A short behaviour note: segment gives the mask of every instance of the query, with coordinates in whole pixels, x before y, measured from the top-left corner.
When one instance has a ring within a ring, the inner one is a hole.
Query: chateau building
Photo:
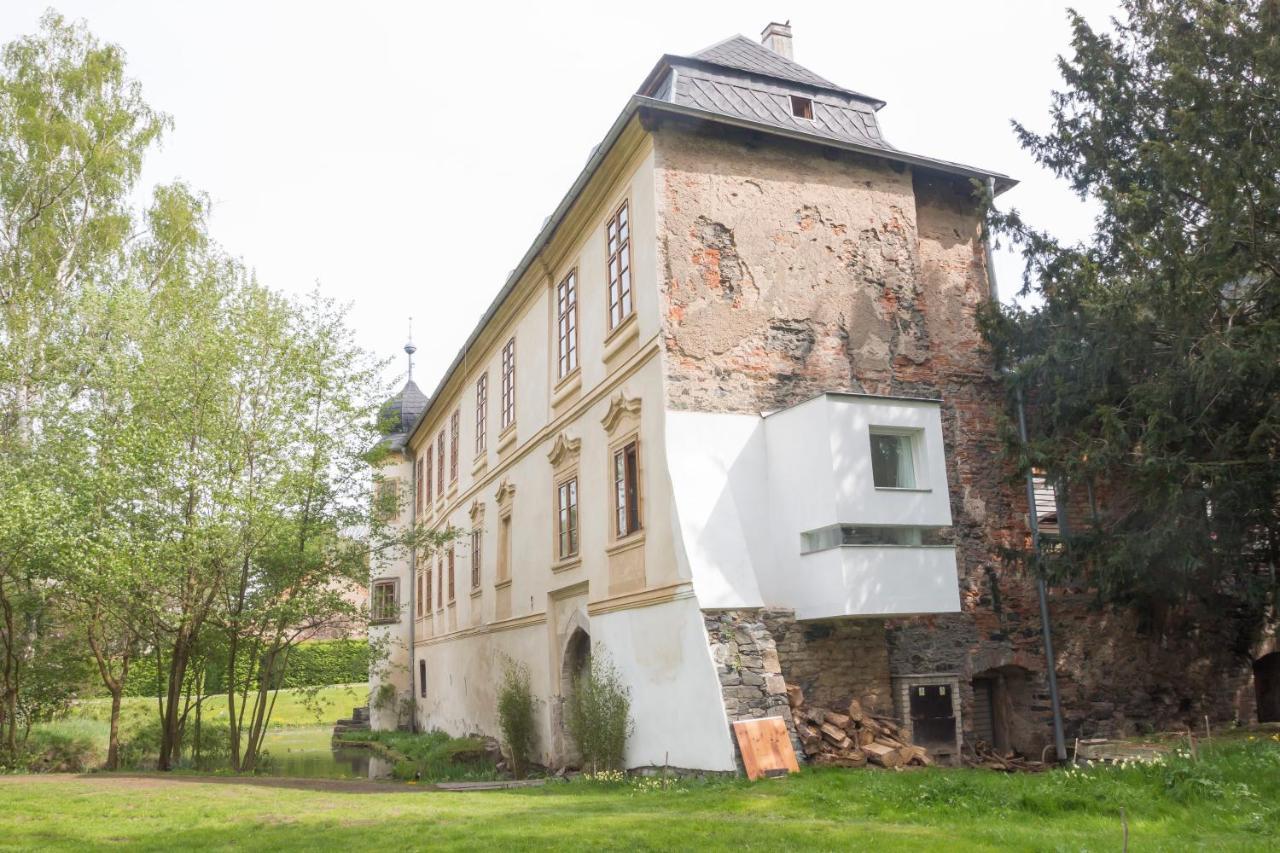
[[[877,116],[884,102],[828,81],[793,61],[790,26],[770,24],[762,44],[738,35],[691,56],[664,55],[624,108],[428,399],[411,380],[392,403],[386,480],[407,496],[398,520],[465,531],[446,551],[374,563],[371,573],[371,639],[392,649],[370,686],[392,685],[420,729],[497,734],[496,698],[506,657],[526,664],[538,697],[542,761],[552,766],[573,759],[560,704],[591,655],[606,655],[630,689],[634,727],[627,764],[732,771],[736,755],[729,722],[754,716],[790,716],[784,686],[798,683],[813,704],[835,707],[856,697],[944,757],[979,739],[1037,755],[1050,738],[1044,657],[1033,583],[1003,555],[1027,542],[1028,511],[1017,481],[999,462],[1000,395],[975,317],[993,295],[976,187],[1002,192],[1014,183],[1004,175],[901,151],[886,141]],[[1099,636],[1137,637],[1131,619],[1089,609],[1087,591],[1055,590],[1060,679],[1069,734],[1108,734],[1193,711],[1224,718],[1254,713],[1247,668],[1206,657],[1204,638],[1195,647],[1090,645]],[[374,707],[374,726],[397,726],[397,708]]]

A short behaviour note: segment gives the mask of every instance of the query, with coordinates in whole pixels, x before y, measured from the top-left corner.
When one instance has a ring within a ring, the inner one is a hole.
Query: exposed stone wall
[[[786,688],[777,647],[762,612],[757,610],[737,610],[733,611],[704,611],[704,621],[713,660],[720,683],[727,716],[730,722],[776,716],[785,719],[797,755],[802,755],[786,693]],[[737,740],[733,737],[736,756],[741,770],[741,758],[737,750]]]
[[[730,722],[778,715],[786,721],[797,755],[803,757],[785,690],[788,684],[801,686],[808,706],[842,710],[856,697],[868,711],[892,716],[894,710],[884,621],[875,619],[822,622],[797,622],[792,610],[753,610],[703,611],[707,635]]]
[[[782,672],[787,683],[800,686],[809,705],[843,711],[853,698],[858,698],[865,709],[873,713],[890,715],[894,713],[884,619],[863,619],[822,622],[797,622],[791,610],[769,610],[763,612],[763,618],[775,642]]]
[[[957,672],[966,727],[972,712],[972,676],[997,668],[1020,667],[1030,673],[1020,712],[1049,737],[1049,708],[1035,586],[1022,567],[1006,565],[1003,554],[1028,542],[1022,482],[999,463],[1002,399],[975,318],[989,292],[977,213],[967,182],[848,155],[826,155],[802,143],[757,145],[747,136],[711,135],[665,124],[656,131],[655,162],[667,405],[672,409],[754,413],[791,405],[826,390],[940,397],[962,605],[961,614],[893,620],[887,624],[887,667],[893,674]],[[1146,726],[1164,728],[1187,721],[1249,719],[1253,712],[1249,665],[1232,625],[1190,628],[1157,636],[1140,633],[1133,615],[1095,608],[1087,590],[1051,590],[1059,678],[1069,736],[1122,733]],[[790,631],[773,632],[785,672]],[[815,674],[815,690],[828,690]]]

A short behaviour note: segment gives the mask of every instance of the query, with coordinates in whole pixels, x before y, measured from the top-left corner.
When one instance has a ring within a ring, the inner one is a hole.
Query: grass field
[[[690,782],[665,790],[652,781],[602,785],[579,782],[512,791],[450,793],[379,783],[292,783],[183,777],[93,775],[0,777],[0,848],[41,850],[127,846],[133,849],[403,850],[445,845],[462,850],[561,848],[627,850],[706,849],[761,850],[787,849],[1002,850],[1120,850],[1122,808],[1127,816],[1132,850],[1268,850],[1280,835],[1280,744],[1262,739],[1203,750],[1201,762],[1174,756],[1160,764],[1007,776],[983,771],[923,770],[903,773],[821,770],[779,780]]]
[[[327,686],[311,690],[307,689],[279,691],[270,721],[273,726],[287,726],[331,724],[340,718],[349,716],[354,706],[367,704],[367,684],[362,682]],[[153,717],[157,712],[156,699],[148,697],[126,697],[122,704],[121,718],[127,722]],[[110,699],[91,699],[79,703],[72,711],[68,719],[109,720]],[[205,700],[204,718],[213,721],[228,718],[228,708],[225,696],[219,695]]]
[[[289,733],[297,731],[309,742],[323,742],[327,745],[332,725],[337,719],[349,716],[354,706],[363,705],[367,698],[367,685],[363,683],[327,686],[314,690],[280,690],[271,719],[271,729],[267,737],[269,747],[288,746]],[[105,760],[109,731],[109,699],[94,699],[79,703],[66,718],[33,726],[29,744],[33,752],[47,749],[54,743],[66,744],[62,751],[80,756],[85,767],[96,767]],[[121,713],[122,740],[127,741],[132,733],[157,717],[155,698],[130,697],[123,701]],[[229,714],[225,697],[219,696],[205,701],[204,719],[215,724],[226,720]]]

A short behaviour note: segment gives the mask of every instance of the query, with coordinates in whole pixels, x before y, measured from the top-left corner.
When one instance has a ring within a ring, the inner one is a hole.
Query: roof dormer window
[[[812,120],[814,119],[812,99],[795,95],[790,96],[792,115],[797,118]]]

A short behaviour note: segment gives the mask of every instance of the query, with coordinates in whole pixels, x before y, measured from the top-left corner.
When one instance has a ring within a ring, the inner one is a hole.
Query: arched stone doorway
[[[581,627],[576,627],[566,643],[562,657],[561,668],[561,696],[567,699],[572,692],[575,682],[589,671],[591,659],[591,642],[589,633]]]
[[[1012,665],[990,668],[975,675],[972,681],[974,704],[969,729],[974,740],[988,742],[997,752],[1004,753],[1011,750],[1029,757],[1038,757],[1046,738],[1031,717],[1033,698],[1031,673],[1023,667]]]
[[[591,640],[588,620],[581,611],[575,611],[568,620],[559,650],[557,695],[551,704],[552,728],[552,760],[562,766],[572,767],[577,765],[578,756],[567,726],[567,704],[574,688],[575,681],[589,671],[591,658]]]
[[[1280,652],[1272,652],[1257,659],[1253,664],[1254,684],[1256,696],[1258,722],[1280,722]]]

